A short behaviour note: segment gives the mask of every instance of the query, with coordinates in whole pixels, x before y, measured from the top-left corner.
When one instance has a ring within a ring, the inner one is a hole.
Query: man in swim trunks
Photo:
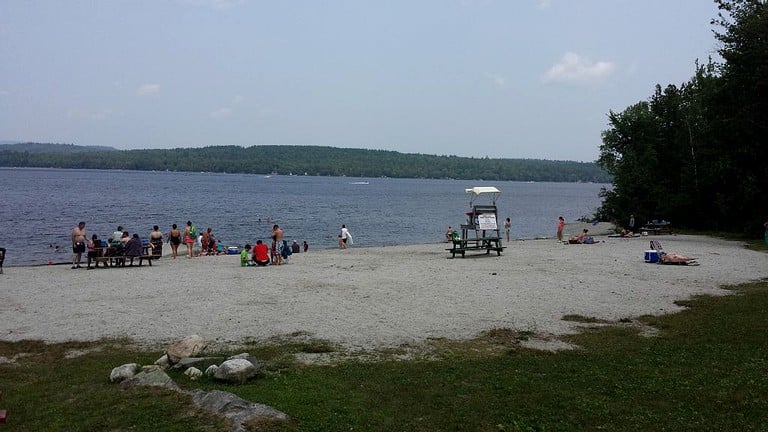
[[[271,238],[272,237],[274,247],[273,248],[274,254],[275,252],[274,263],[276,265],[281,265],[283,261],[282,255],[283,241],[284,234],[281,228],[276,224],[273,227]]]
[[[86,250],[86,246],[87,236],[85,229],[86,223],[81,221],[72,231],[71,235],[73,251],[72,269],[81,268],[80,263],[82,255]]]

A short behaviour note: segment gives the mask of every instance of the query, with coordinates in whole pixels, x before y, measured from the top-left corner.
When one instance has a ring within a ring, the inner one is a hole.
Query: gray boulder
[[[178,391],[180,390],[173,380],[160,368],[153,369],[149,369],[138,373],[134,376],[119,383],[120,389],[126,389],[138,386],[144,386],[161,387]]]
[[[254,364],[247,360],[243,359],[230,359],[232,360],[227,360],[220,365],[214,374],[214,378],[225,381],[242,384],[248,379],[256,375],[258,372]]]
[[[252,363],[256,369],[258,374],[258,372],[262,370],[262,364],[256,357],[252,356],[248,353],[243,353],[231,356],[226,360],[240,359],[243,359],[248,361]]]
[[[113,368],[110,375],[110,382],[115,383],[124,381],[124,380],[133,378],[140,368],[140,365],[133,363],[129,363],[131,364],[126,364]]]
[[[177,364],[182,358],[194,357],[201,353],[205,349],[206,345],[200,336],[196,335],[192,335],[169,345],[166,351],[170,364]]]
[[[205,410],[224,417],[232,421],[233,431],[238,432],[245,431],[245,422],[253,420],[261,420],[284,421],[290,418],[284,413],[266,405],[254,403],[240,398],[233,394],[217,390],[209,392],[199,390],[193,394],[193,400],[196,405]]]

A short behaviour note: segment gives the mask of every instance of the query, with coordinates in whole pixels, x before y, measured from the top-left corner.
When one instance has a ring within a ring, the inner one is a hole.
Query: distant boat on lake
[[[355,182],[351,182],[348,184],[357,185],[367,185],[370,183],[367,181],[357,181]]]

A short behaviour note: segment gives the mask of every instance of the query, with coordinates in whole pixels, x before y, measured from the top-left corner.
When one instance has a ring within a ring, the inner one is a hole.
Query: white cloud
[[[539,8],[544,9],[549,8],[551,5],[551,0],[537,0],[537,2],[539,6]]]
[[[160,85],[156,84],[144,84],[138,88],[137,93],[140,96],[144,96],[156,94],[160,92]]]
[[[227,107],[223,107],[211,112],[209,117],[216,119],[220,119],[228,117],[233,113],[232,109]]]
[[[595,61],[572,52],[567,52],[558,63],[554,65],[547,71],[543,77],[544,83],[554,82],[583,84],[601,81],[611,75],[615,69],[615,64],[607,61]]]

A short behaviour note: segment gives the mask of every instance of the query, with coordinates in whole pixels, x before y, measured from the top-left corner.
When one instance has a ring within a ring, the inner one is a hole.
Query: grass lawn
[[[429,348],[406,360],[396,360],[409,349],[393,350],[367,360],[346,360],[324,365],[308,365],[295,361],[295,353],[329,353],[335,348],[324,342],[254,344],[246,349],[265,362],[265,371],[256,379],[242,386],[220,384],[205,377],[194,383],[178,372],[171,373],[177,383],[186,388],[221,389],[284,411],[295,420],[288,423],[251,425],[251,430],[278,431],[562,431],[579,430],[626,431],[768,431],[768,281],[731,287],[734,295],[722,297],[699,297],[685,302],[685,312],[659,317],[649,316],[611,325],[584,317],[573,320],[596,326],[566,340],[581,348],[553,353],[523,349],[518,342],[529,335],[498,328],[472,341],[433,340]],[[125,363],[152,364],[162,353],[137,351],[126,341],[103,340],[91,343],[46,344],[34,341],[0,344],[0,363],[0,409],[8,410],[8,421],[0,430],[31,431],[229,431],[225,421],[198,411],[186,396],[173,392],[148,389],[120,390],[107,379],[112,368]],[[67,353],[89,351],[86,355],[68,358]],[[648,336],[641,331],[649,327],[659,330]]]

